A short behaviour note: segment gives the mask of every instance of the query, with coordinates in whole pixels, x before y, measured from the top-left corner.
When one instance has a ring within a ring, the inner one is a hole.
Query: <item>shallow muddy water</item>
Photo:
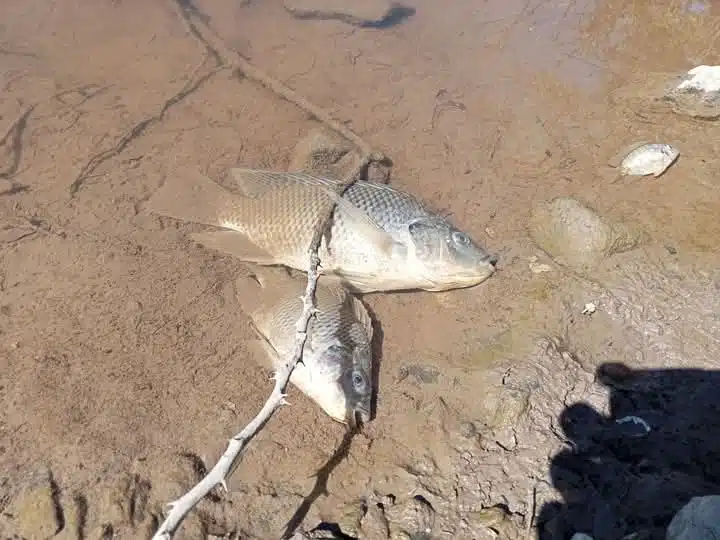
[[[187,537],[280,538],[287,525],[333,523],[351,538],[568,538],[577,530],[610,539],[637,532],[659,539],[672,514],[693,495],[720,493],[713,387],[720,348],[720,139],[717,124],[643,106],[637,82],[684,72],[699,64],[718,65],[719,6],[714,2],[635,2],[407,1],[405,18],[379,28],[357,26],[337,17],[295,18],[279,0],[173,2],[38,0],[0,6],[0,135],[4,134],[0,156],[0,242],[0,533],[36,538],[59,529],[68,538],[142,538],[157,525],[163,504],[183,493],[260,408],[272,385],[243,344],[253,334],[234,297],[235,276],[248,270],[238,261],[204,250],[185,239],[197,226],[145,214],[142,205],[167,177],[193,169],[220,179],[230,166],[287,169],[297,143],[320,124],[292,103],[228,66],[222,52],[196,37],[193,24],[208,24],[220,42],[330,114],[392,160],[390,183],[423,198],[500,257],[497,274],[477,287],[443,293],[374,294],[363,297],[378,325],[377,417],[352,439],[297,390],[252,444],[229,483],[230,493],[205,501],[181,529]],[[643,246],[607,257],[593,270],[579,271],[559,265],[529,237],[531,209],[558,196],[578,197],[606,218],[645,231]],[[680,159],[660,177],[618,177],[608,162],[620,149],[643,139],[667,143],[680,149]],[[645,415],[655,430],[644,438],[627,438],[612,421],[631,414]],[[609,363],[622,363],[611,378],[597,375]],[[588,301],[597,305],[593,315],[581,314]]]

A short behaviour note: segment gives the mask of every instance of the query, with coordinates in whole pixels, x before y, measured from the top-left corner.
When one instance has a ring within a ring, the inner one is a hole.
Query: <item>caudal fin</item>
[[[205,176],[199,173],[192,173],[167,180],[165,184],[154,193],[144,206],[145,211],[158,215],[195,223],[214,226],[222,226],[221,216],[230,206],[235,195]]]

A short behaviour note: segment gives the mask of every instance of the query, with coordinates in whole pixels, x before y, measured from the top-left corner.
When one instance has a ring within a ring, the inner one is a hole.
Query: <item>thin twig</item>
[[[276,372],[274,387],[267,401],[254,419],[241,431],[230,440],[226,449],[216,464],[201,481],[181,497],[169,504],[170,511],[153,536],[153,540],[170,540],[182,521],[195,506],[219,484],[227,490],[226,480],[232,474],[245,447],[267,423],[278,408],[286,403],[286,389],[297,363],[301,361],[310,318],[316,313],[315,299],[320,263],[318,252],[324,234],[329,225],[336,205],[335,201],[331,199],[324,215],[318,220],[313,237],[308,247],[309,257],[308,279],[303,302],[303,311],[296,325],[296,342],[293,354],[284,366]],[[279,96],[291,102],[356,145],[362,158],[336,190],[339,197],[363,174],[371,161],[384,161],[384,155],[372,151],[363,139],[319,108],[273,77],[256,68],[240,55],[230,49],[210,30],[205,21],[192,21],[191,16],[197,14],[195,9],[186,9],[182,2],[176,1],[180,17],[194,37],[203,43],[210,53],[224,65],[230,65],[251,79],[262,84]]]
[[[381,153],[373,151],[369,144],[353,131],[333,118],[330,114],[309,101],[271,75],[254,66],[243,56],[228,47],[220,37],[215,34],[207,24],[206,17],[200,17],[201,13],[193,4],[189,10],[186,5],[190,2],[180,2],[176,0],[181,18],[191,34],[197,39],[209,50],[214,52],[227,64],[231,66],[248,78],[266,87],[278,96],[294,104],[311,116],[356,145],[361,156],[370,156],[370,161],[380,162],[384,161],[384,157]]]
[[[307,329],[311,318],[316,311],[315,304],[315,294],[319,273],[320,261],[318,251],[323,235],[331,220],[335,207],[335,201],[331,200],[325,215],[321,217],[310,244],[309,251],[310,260],[306,290],[303,299],[303,311],[296,325],[296,342],[292,357],[275,375],[275,384],[270,396],[256,417],[241,431],[230,440],[227,448],[216,464],[202,480],[183,496],[169,504],[171,510],[154,535],[152,540],[170,540],[183,519],[198,503],[218,485],[222,485],[227,490],[226,480],[233,471],[245,447],[266,424],[281,405],[286,404],[286,388],[297,363],[302,360],[302,354],[307,335]],[[356,180],[372,159],[370,155],[366,155],[340,185],[336,191],[340,197]]]

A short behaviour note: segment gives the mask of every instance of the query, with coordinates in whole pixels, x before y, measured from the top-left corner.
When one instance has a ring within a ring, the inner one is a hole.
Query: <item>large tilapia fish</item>
[[[340,286],[318,284],[316,291],[316,306],[319,311],[310,321],[302,361],[292,373],[290,382],[313,400],[333,419],[354,426],[358,420],[368,423],[371,413],[372,379],[372,361],[371,344],[373,333],[371,320],[362,302],[348,293]],[[250,342],[250,347],[262,363],[277,370],[289,360],[294,351],[296,336],[295,325],[302,313],[306,279],[291,278],[285,269],[265,268],[256,272],[254,277],[240,277],[236,284],[236,295],[242,309],[250,318],[260,338]]]
[[[409,289],[439,291],[472,286],[484,281],[494,273],[497,259],[444,218],[430,211],[415,197],[386,185],[362,181],[351,186],[340,199],[335,192],[338,181],[303,173],[272,172],[248,169],[231,169],[230,190],[199,174],[166,182],[147,203],[147,208],[153,213],[181,220],[222,227],[227,230],[192,234],[192,238],[203,245],[260,265],[281,265],[307,272],[309,261],[308,250],[316,227],[333,201],[337,204],[328,233],[324,238],[319,251],[322,275],[339,280],[346,288],[361,293]]]

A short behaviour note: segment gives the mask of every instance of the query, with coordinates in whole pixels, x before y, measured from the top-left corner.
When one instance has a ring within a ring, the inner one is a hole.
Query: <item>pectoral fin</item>
[[[281,264],[274,256],[256,245],[244,234],[236,231],[228,230],[223,230],[219,231],[209,231],[197,233],[193,233],[189,235],[192,240],[206,247],[235,257],[242,261],[255,263],[259,265],[271,266]]]

